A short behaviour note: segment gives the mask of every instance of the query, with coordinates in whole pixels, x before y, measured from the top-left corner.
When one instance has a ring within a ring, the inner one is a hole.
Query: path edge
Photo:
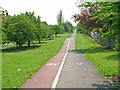
[[[60,66],[57,74],[52,84],[51,89],[56,88],[60,75],[65,61],[66,57],[68,53],[68,51],[70,40],[72,38],[69,38],[66,51],[64,57]]]

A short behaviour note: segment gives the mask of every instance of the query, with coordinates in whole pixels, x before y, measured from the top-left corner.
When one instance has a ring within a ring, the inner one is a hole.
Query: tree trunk
[[[16,48],[19,48],[18,44],[16,42]]]
[[[19,48],[23,47],[22,46],[19,42]]]
[[[28,47],[30,47],[30,40],[28,40]]]
[[[39,40],[39,45],[41,42],[41,40]]]
[[[16,44],[16,48],[19,48],[19,45],[17,41]]]
[[[55,33],[55,37],[57,37],[57,33]]]

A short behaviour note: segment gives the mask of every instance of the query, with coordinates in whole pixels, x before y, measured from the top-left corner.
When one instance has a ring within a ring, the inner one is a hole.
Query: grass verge
[[[2,54],[0,50],[0,90],[2,89],[2,83],[1,85],[2,81]],[[0,47],[1,47],[1,46],[0,45]]]
[[[59,37],[55,38],[54,40],[50,40],[46,43],[43,43],[36,47],[34,47],[27,49],[20,50],[12,49],[6,48],[8,49],[3,50],[2,57],[2,79],[3,77],[2,82],[2,88],[19,88],[27,79],[31,78],[32,75],[39,69],[52,57],[57,53],[62,46],[65,39],[69,37],[71,35],[69,34],[64,34]]]
[[[110,77],[118,75],[118,52],[110,50],[105,50],[107,49],[102,48],[102,46],[98,45],[95,41],[88,37],[82,34],[77,34],[76,39],[76,50],[80,52],[85,54],[88,61],[92,62],[97,68],[102,76],[109,77],[110,79]]]

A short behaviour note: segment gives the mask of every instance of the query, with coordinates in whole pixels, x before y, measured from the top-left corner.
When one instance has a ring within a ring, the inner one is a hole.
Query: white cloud
[[[20,12],[31,11],[35,11],[36,15],[40,15],[42,18],[41,17],[42,21],[47,21],[48,24],[55,24],[57,23],[56,16],[57,18],[57,13],[58,13],[60,9],[62,9],[64,17],[65,20],[72,21],[73,24],[73,20],[69,19],[72,17],[73,12],[78,12],[78,10],[75,4],[75,2],[78,0],[1,0],[0,3],[1,5],[0,6],[5,9],[7,9],[10,15],[19,14]]]

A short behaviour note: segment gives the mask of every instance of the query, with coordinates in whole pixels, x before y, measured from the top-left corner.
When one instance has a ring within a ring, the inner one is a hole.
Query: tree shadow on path
[[[91,85],[93,86],[97,89],[95,90],[118,90],[118,87],[114,87],[113,84],[112,84],[109,82],[106,82],[102,83],[96,83]]]

